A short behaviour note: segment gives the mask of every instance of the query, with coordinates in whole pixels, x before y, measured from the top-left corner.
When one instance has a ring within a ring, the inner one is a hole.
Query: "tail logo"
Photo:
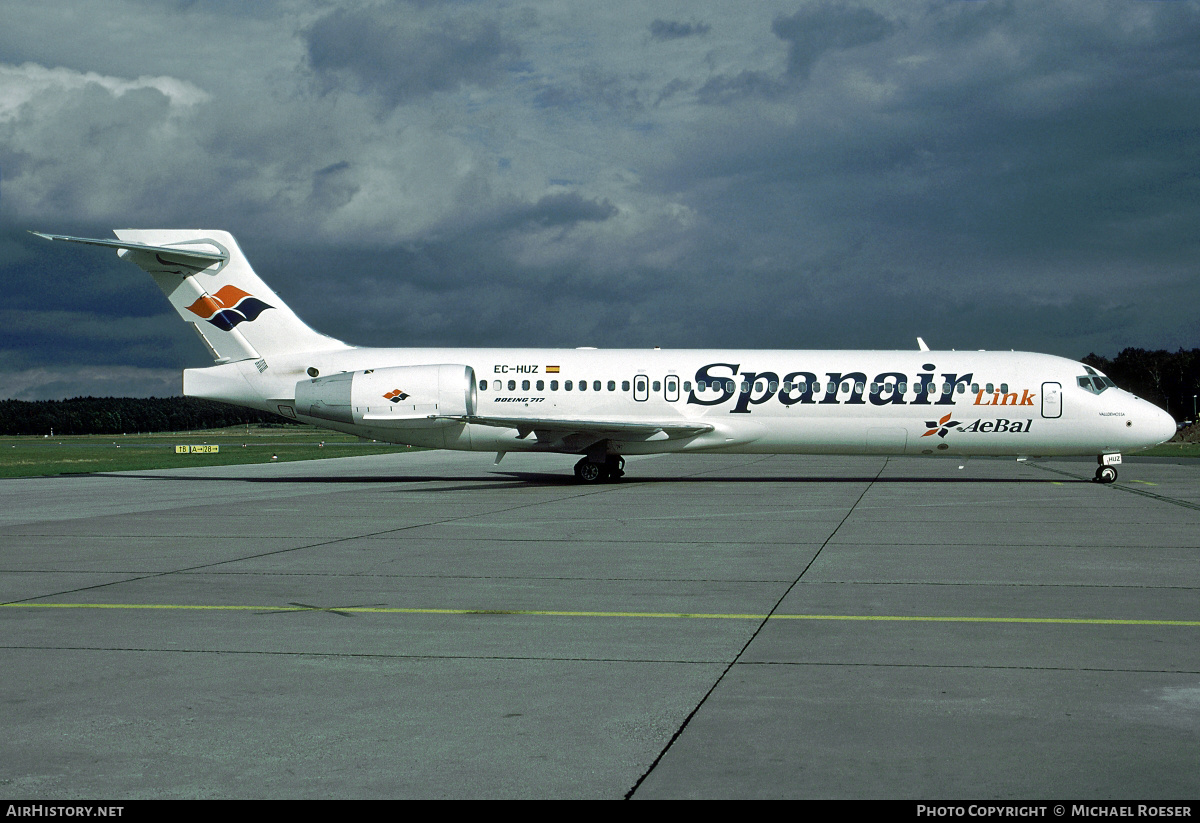
[[[226,285],[212,295],[205,295],[186,308],[190,311],[220,329],[230,331],[241,322],[252,322],[264,311],[273,307],[232,285]]]
[[[399,389],[395,389],[383,395],[384,398],[389,400],[393,403],[397,403],[411,396]]]

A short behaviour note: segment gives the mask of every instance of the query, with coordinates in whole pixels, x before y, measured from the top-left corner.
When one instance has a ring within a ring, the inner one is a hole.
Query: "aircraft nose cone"
[[[1171,415],[1165,411],[1156,408],[1156,416],[1151,422],[1151,430],[1154,435],[1157,443],[1165,442],[1173,437],[1178,429],[1175,421]]]

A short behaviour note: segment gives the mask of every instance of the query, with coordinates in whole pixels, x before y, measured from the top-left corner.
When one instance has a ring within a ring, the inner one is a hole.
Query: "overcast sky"
[[[912,349],[919,334],[934,348],[1034,350],[1067,355],[1200,345],[1200,0],[990,0],[723,2],[521,0],[322,3],[3,0],[0,14],[0,398],[179,394],[181,369],[211,362],[146,274],[106,250],[47,243],[24,230],[109,237],[113,228],[208,228],[232,231],[258,272],[312,327],[359,345],[837,348]]]

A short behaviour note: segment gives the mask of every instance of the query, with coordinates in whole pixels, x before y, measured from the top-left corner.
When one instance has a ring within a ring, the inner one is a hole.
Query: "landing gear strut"
[[[595,462],[590,457],[585,457],[576,463],[574,469],[575,478],[578,482],[592,484],[607,481],[614,482],[624,475],[624,458],[619,455],[605,455],[604,462]]]

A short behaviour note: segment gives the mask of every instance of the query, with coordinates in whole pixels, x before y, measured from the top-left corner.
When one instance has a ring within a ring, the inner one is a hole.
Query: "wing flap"
[[[587,420],[552,418],[500,417],[471,415],[445,418],[478,425],[516,429],[522,439],[532,432],[537,432],[539,440],[559,439],[571,435],[590,435],[598,438],[635,440],[684,438],[710,432],[715,427],[706,423],[675,421],[633,421]],[[660,434],[666,436],[656,438]]]

